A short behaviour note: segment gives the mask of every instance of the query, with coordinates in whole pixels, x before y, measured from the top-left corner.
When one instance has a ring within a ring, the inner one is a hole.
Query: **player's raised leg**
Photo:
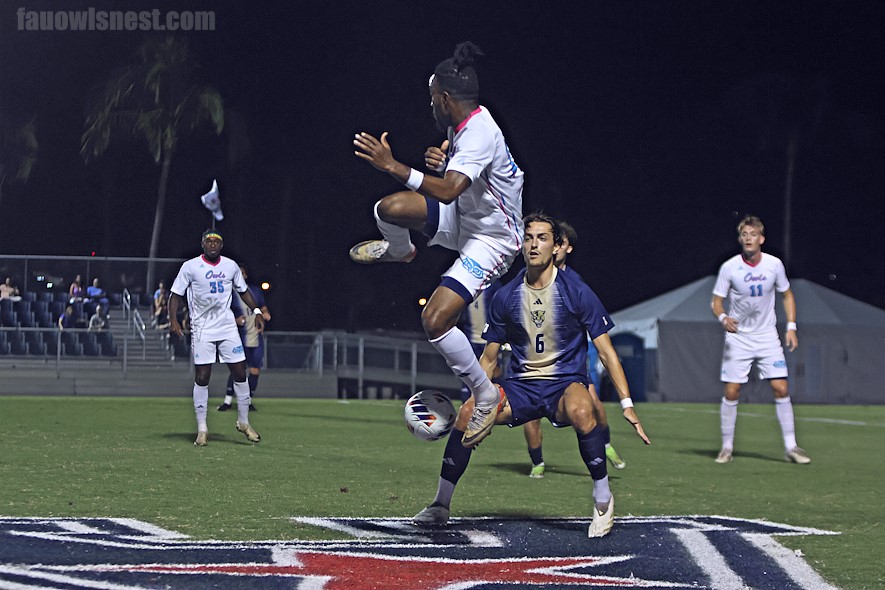
[[[401,191],[387,196],[376,203],[374,209],[374,215],[383,239],[368,240],[351,247],[350,256],[353,261],[363,264],[372,264],[384,262],[411,262],[416,255],[416,249],[410,238],[409,229],[421,230],[426,222],[427,212],[425,197],[415,192],[409,191]]]

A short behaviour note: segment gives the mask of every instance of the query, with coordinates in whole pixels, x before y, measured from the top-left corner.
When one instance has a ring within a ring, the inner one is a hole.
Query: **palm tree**
[[[13,181],[26,182],[30,176],[36,161],[38,146],[34,121],[19,125],[15,125],[0,113],[0,201],[2,203],[3,187],[7,180]]]
[[[204,123],[210,123],[216,134],[220,134],[224,126],[224,111],[222,97],[213,87],[197,82],[195,76],[197,65],[195,58],[185,42],[168,36],[162,41],[149,40],[139,48],[135,63],[112,73],[104,87],[103,93],[86,119],[82,142],[81,154],[87,162],[102,155],[115,137],[120,136],[144,140],[156,164],[160,166],[156,209],[151,239],[146,284],[146,289],[151,289],[154,284],[154,259],[157,257],[171,163],[179,142],[185,135]]]

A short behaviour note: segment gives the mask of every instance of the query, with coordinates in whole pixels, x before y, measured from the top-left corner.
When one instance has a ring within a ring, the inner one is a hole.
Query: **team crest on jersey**
[[[187,536],[132,519],[104,518],[0,518],[0,587],[104,588],[118,590],[142,588],[202,589],[214,588],[360,590],[383,588],[418,588],[429,590],[483,588],[528,590],[540,587],[715,588],[760,588],[834,590],[796,553],[777,542],[778,535],[822,535],[839,533],[767,522],[715,516],[676,516],[668,517],[617,517],[613,532],[601,539],[587,539],[588,519],[452,519],[447,527],[435,530],[419,529],[403,518],[292,518],[297,523],[321,528],[339,540],[223,542],[190,540]]]
[[[536,328],[541,328],[544,322],[545,318],[545,310],[531,310],[531,320]]]

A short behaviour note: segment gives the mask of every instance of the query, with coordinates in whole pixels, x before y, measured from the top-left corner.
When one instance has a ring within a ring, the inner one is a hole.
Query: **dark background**
[[[455,255],[415,239],[421,252],[413,264],[360,267],[348,261],[349,246],[377,235],[370,207],[378,198],[402,186],[353,156],[353,133],[389,131],[395,157],[418,168],[425,147],[442,141],[432,120],[426,80],[459,41],[474,40],[487,54],[478,64],[482,99],[501,125],[516,160],[526,172],[525,211],[539,208],[572,222],[580,236],[571,262],[613,312],[716,271],[725,258],[738,252],[735,225],[744,213],[758,213],[766,223],[767,251],[783,257],[788,143],[793,136],[797,147],[793,180],[791,256],[785,261],[790,278],[804,278],[885,308],[882,238],[885,129],[883,74],[885,2],[487,2],[405,3],[136,1],[78,1],[25,3],[26,10],[215,10],[217,30],[184,34],[202,64],[201,75],[219,91],[250,139],[248,155],[233,167],[227,163],[228,130],[220,138],[203,128],[182,143],[173,162],[160,256],[185,258],[199,254],[200,233],[212,220],[198,199],[216,177],[221,187],[226,254],[251,266],[253,282],[269,280],[274,329],[420,329],[418,297],[429,295]],[[116,144],[98,161],[85,166],[78,150],[89,99],[114,67],[125,65],[151,32],[18,32],[15,2],[5,2],[0,11],[0,111],[16,121],[35,117],[40,148],[38,165],[27,185],[6,185],[0,208],[0,253],[147,257],[159,172],[142,143]]]

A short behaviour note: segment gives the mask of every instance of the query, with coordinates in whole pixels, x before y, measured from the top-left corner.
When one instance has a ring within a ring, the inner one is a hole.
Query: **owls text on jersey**
[[[230,338],[238,338],[237,325],[231,308],[231,297],[234,288],[241,294],[247,287],[236,262],[222,255],[215,264],[210,263],[202,255],[184,262],[171,287],[172,292],[183,297],[187,292],[188,309],[192,333],[195,339],[202,341]]]
[[[461,216],[462,234],[466,233],[495,245],[498,240],[509,245],[514,251],[520,249],[524,229],[522,221],[522,193],[525,176],[513,159],[500,128],[487,110],[480,106],[455,128],[449,128],[450,145],[445,171],[456,171],[467,176],[472,183],[457,199],[458,212],[467,211],[469,215]]]
[[[729,303],[727,314],[738,321],[738,334],[756,334],[776,329],[775,292],[783,293],[790,288],[782,261],[774,256],[762,252],[762,259],[754,266],[746,262],[740,253],[725,261],[720,268],[713,291],[714,295],[728,299]]]
[[[535,290],[525,283],[525,268],[515,279],[503,287],[493,298],[489,312],[489,322],[483,336],[489,342],[510,343],[513,352],[508,378],[529,379],[552,379],[573,376],[587,377],[587,333],[594,339],[610,330],[614,324],[596,295],[576,273],[554,271],[554,278],[548,286]]]

